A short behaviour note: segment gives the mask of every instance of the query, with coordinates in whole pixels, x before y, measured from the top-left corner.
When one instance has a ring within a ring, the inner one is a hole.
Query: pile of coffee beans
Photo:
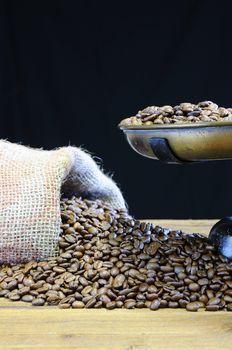
[[[134,116],[122,120],[119,126],[137,126],[163,124],[173,124],[194,123],[209,122],[228,121],[232,121],[232,108],[217,107],[218,105],[210,101],[204,101],[196,104],[188,103],[182,103],[174,107],[167,105],[161,107],[155,106],[151,106],[144,109],[140,111]]]
[[[108,309],[123,308],[127,309],[140,308],[147,308],[154,310],[161,308],[184,308],[190,311],[197,311],[200,307],[210,311],[215,311],[225,309],[232,311],[232,263],[217,253],[206,237],[199,234],[187,234],[180,231],[174,231],[135,220],[127,214],[126,210],[116,210],[98,200],[94,201],[84,200],[75,197],[70,199],[62,199],[61,204],[62,223],[59,244],[59,256],[40,262],[32,261],[28,263],[9,266],[1,266],[0,271],[0,295],[13,301],[24,301],[36,306],[51,305],[57,305],[61,308],[104,308]]]

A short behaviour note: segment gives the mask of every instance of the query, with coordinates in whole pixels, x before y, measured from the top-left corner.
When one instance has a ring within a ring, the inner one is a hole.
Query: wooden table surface
[[[58,349],[78,349],[111,350],[122,349],[126,350],[159,349],[171,350],[208,349],[232,349],[232,313],[223,311],[219,312],[210,312],[200,311],[193,313],[180,309],[162,309],[157,311],[143,310],[79,310],[75,309],[63,310],[53,307],[36,308],[24,303],[11,302],[1,298],[0,303],[0,350],[23,349],[27,350],[40,349],[53,350]],[[188,232],[198,232],[206,234],[215,221],[209,220],[188,221],[178,220],[156,220],[155,223],[168,227],[182,229]]]

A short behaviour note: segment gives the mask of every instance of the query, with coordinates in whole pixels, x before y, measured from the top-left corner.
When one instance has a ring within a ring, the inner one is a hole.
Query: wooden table
[[[232,349],[232,313],[226,312],[210,312],[200,311],[193,313],[184,310],[162,309],[157,311],[139,310],[63,310],[53,307],[36,308],[23,303],[8,302],[1,297],[0,302],[0,350],[16,349],[38,349],[42,350],[76,349],[113,350],[117,349],[134,350],[157,349],[174,350],[205,349],[210,350],[219,348],[223,350]],[[188,232],[198,232],[206,234],[215,221],[211,220],[186,221],[164,220],[155,220],[156,223],[168,227],[183,229]]]

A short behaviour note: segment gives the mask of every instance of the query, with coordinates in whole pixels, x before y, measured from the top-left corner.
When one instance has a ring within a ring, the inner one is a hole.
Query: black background
[[[226,161],[186,166],[166,165],[141,157],[130,149],[117,125],[122,117],[128,116],[149,105],[177,104],[181,102],[198,102],[202,100],[212,100],[222,106],[232,106],[232,71],[231,12],[227,2],[197,1],[153,1],[152,8],[143,3],[120,7],[114,2],[108,2],[108,6],[100,2],[72,1],[1,1],[0,22],[0,116],[1,120],[0,137],[35,147],[43,147],[47,149],[70,144],[83,146],[95,155],[103,159],[104,169],[114,173],[114,178],[120,186],[129,205],[132,214],[141,218],[214,218],[232,214],[232,162]]]

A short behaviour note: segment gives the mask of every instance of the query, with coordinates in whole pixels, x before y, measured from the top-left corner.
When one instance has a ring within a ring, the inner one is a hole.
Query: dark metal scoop
[[[208,237],[211,242],[218,250],[220,254],[230,259],[232,259],[232,217],[227,217],[219,221],[212,227]]]

